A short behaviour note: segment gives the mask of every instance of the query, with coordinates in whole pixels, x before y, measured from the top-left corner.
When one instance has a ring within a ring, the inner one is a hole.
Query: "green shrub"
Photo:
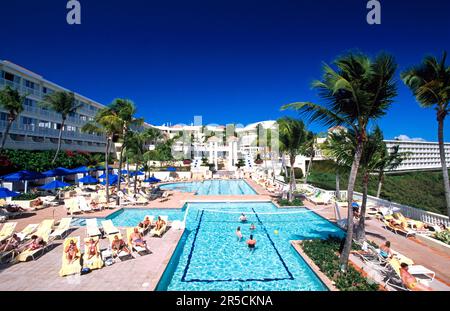
[[[338,253],[342,244],[342,240],[336,237],[330,237],[326,240],[319,240],[305,241],[301,244],[304,251],[330,280],[334,281],[337,288],[342,291],[374,291],[378,290],[378,284],[373,283],[369,283],[367,279],[361,275],[358,271],[351,266],[348,267],[348,271],[345,274],[340,271],[339,258]]]
[[[303,200],[299,199],[300,198],[296,198],[291,202],[288,201],[290,200],[286,200],[282,199],[278,200],[278,204],[281,206],[304,206]]]
[[[443,232],[435,233],[434,236],[437,240],[439,240],[445,243],[450,245],[450,232],[448,231],[441,231]]]
[[[301,168],[294,167],[294,171],[296,180],[298,181],[303,179],[304,177],[304,176],[303,172]],[[291,168],[287,167],[287,174],[288,176],[286,180],[288,182],[290,178],[290,169]],[[286,177],[286,174],[283,170],[280,174],[281,176]]]
[[[32,193],[28,193],[26,194],[22,194],[16,197],[13,197],[12,200],[33,200],[39,197],[39,195],[37,194]]]

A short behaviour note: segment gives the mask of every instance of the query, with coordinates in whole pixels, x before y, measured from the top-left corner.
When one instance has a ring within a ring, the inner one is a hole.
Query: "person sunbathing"
[[[140,222],[139,225],[140,228],[146,229],[151,226],[151,221],[147,215],[144,220],[145,221]]]
[[[390,248],[391,244],[390,241],[386,241],[384,244],[379,247],[379,252],[380,256],[381,256],[386,259],[388,258],[392,258],[394,254]]]
[[[159,215],[158,218],[158,219],[156,223],[156,227],[155,230],[157,231],[161,229],[166,223]]]
[[[99,256],[97,245],[98,245],[98,240],[96,241],[92,238],[86,243],[88,254],[88,255],[87,259],[89,260],[95,256]]]
[[[30,242],[17,250],[20,252],[27,250],[30,251],[34,251],[39,249],[45,246],[45,244],[46,244],[44,240],[36,235],[33,235]]]
[[[25,209],[18,205],[6,205],[5,208],[8,212],[13,213],[26,211]]]
[[[432,291],[432,289],[431,288],[420,283],[417,280],[413,275],[409,273],[408,268],[408,264],[404,263],[401,263],[400,274],[402,281],[407,288],[413,291]]]
[[[121,252],[121,251],[125,251],[126,253],[131,254],[131,252],[124,241],[122,240],[124,239],[119,239],[118,235],[115,235],[111,245],[112,250],[117,254]]]
[[[143,240],[143,236],[142,235],[139,231],[138,228],[134,228],[133,234],[132,232],[130,235],[130,242],[131,242],[133,246],[144,247],[142,248],[147,248],[147,246],[146,241]]]
[[[69,244],[66,248],[65,250],[66,258],[69,264],[71,264],[76,261],[79,257],[78,256],[79,251],[77,246],[74,240],[70,240]]]
[[[4,251],[5,252],[10,251],[15,249],[20,246],[21,240],[15,233],[7,240],[3,242],[6,242],[1,246],[0,247],[0,251]]]

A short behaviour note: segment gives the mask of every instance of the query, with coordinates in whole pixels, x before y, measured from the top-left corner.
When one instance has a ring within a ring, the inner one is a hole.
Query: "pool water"
[[[204,180],[206,181],[176,183],[161,185],[160,188],[164,190],[177,190],[183,192],[193,192],[197,195],[252,195],[256,193],[246,181],[242,180]]]
[[[247,290],[323,291],[328,290],[290,244],[290,240],[296,240],[326,238],[330,235],[343,237],[344,233],[330,222],[305,208],[291,209],[279,209],[271,203],[188,203],[189,212],[186,221],[186,231],[156,290],[185,291],[197,291],[202,290],[211,291],[228,290],[232,291]],[[256,249],[251,252],[245,243],[251,233],[257,241]],[[234,232],[239,225],[244,238],[239,242]],[[247,215],[248,222],[243,224],[238,221],[241,211]],[[256,225],[256,230],[250,231],[251,223]],[[276,212],[285,214],[269,214]]]

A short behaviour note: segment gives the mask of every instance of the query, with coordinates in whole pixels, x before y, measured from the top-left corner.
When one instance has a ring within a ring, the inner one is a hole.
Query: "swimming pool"
[[[193,182],[171,183],[172,184],[161,185],[160,188],[164,190],[177,190],[183,192],[193,192],[197,195],[252,195],[257,193],[250,186],[246,181],[242,180],[204,180],[206,181]]]
[[[326,238],[330,235],[344,237],[344,232],[326,219],[305,208],[278,208],[270,202],[217,202],[213,203],[188,203],[181,209],[121,209],[108,216],[117,227],[133,227],[147,215],[161,216],[167,215],[170,221],[184,219],[186,213],[186,229],[157,287],[160,291],[211,291],[228,290],[232,291],[247,290],[321,291],[328,290],[290,244],[290,240],[318,239]],[[257,242],[257,248],[251,252],[245,242],[252,233]],[[244,238],[239,242],[234,234],[238,225]],[[248,219],[247,223],[243,224],[238,221],[240,213],[245,213]],[[256,225],[256,230],[250,231],[251,223]],[[84,220],[78,219],[79,225],[83,225]]]
[[[200,290],[211,291],[228,290],[232,291],[247,290],[275,290],[296,291],[307,290],[321,291],[328,290],[290,244],[290,240],[296,240],[326,238],[330,235],[343,237],[344,233],[332,223],[305,208],[291,209],[278,209],[272,203],[250,202],[231,203],[188,203],[189,212],[186,221],[186,230],[177,248],[158,285],[157,290],[184,291],[196,291]],[[252,233],[257,242],[257,248],[253,251],[248,250],[245,241]],[[240,226],[244,238],[240,242],[235,235],[236,226]],[[237,220],[241,212],[246,214],[249,222],[242,224]],[[251,223],[256,224],[256,230],[250,231]],[[178,214],[172,217],[181,219]]]

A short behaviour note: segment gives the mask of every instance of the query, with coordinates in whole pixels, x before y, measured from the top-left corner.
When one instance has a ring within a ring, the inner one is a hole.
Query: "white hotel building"
[[[24,105],[24,110],[14,122],[11,128],[5,144],[5,148],[15,149],[42,150],[57,149],[58,136],[61,123],[61,116],[53,111],[40,107],[40,103],[45,95],[57,91],[70,91],[58,85],[45,79],[41,76],[24,68],[10,62],[0,60],[0,90],[8,85],[17,90],[23,95],[27,95]],[[102,135],[82,133],[81,128],[87,121],[92,120],[99,108],[103,107],[103,105],[79,94],[75,93],[75,97],[78,103],[83,104],[78,110],[67,118],[63,131],[62,138],[62,150],[82,151],[91,152],[104,152],[105,146],[105,139]],[[7,123],[7,112],[0,107],[0,138],[1,140]]]
[[[430,142],[418,140],[385,140],[385,143],[391,152],[397,144],[399,147],[399,152],[406,152],[410,154],[408,156],[395,171],[431,170],[441,169],[440,155],[439,152],[439,146],[437,142]],[[444,145],[447,167],[450,167],[450,143],[445,143]]]

